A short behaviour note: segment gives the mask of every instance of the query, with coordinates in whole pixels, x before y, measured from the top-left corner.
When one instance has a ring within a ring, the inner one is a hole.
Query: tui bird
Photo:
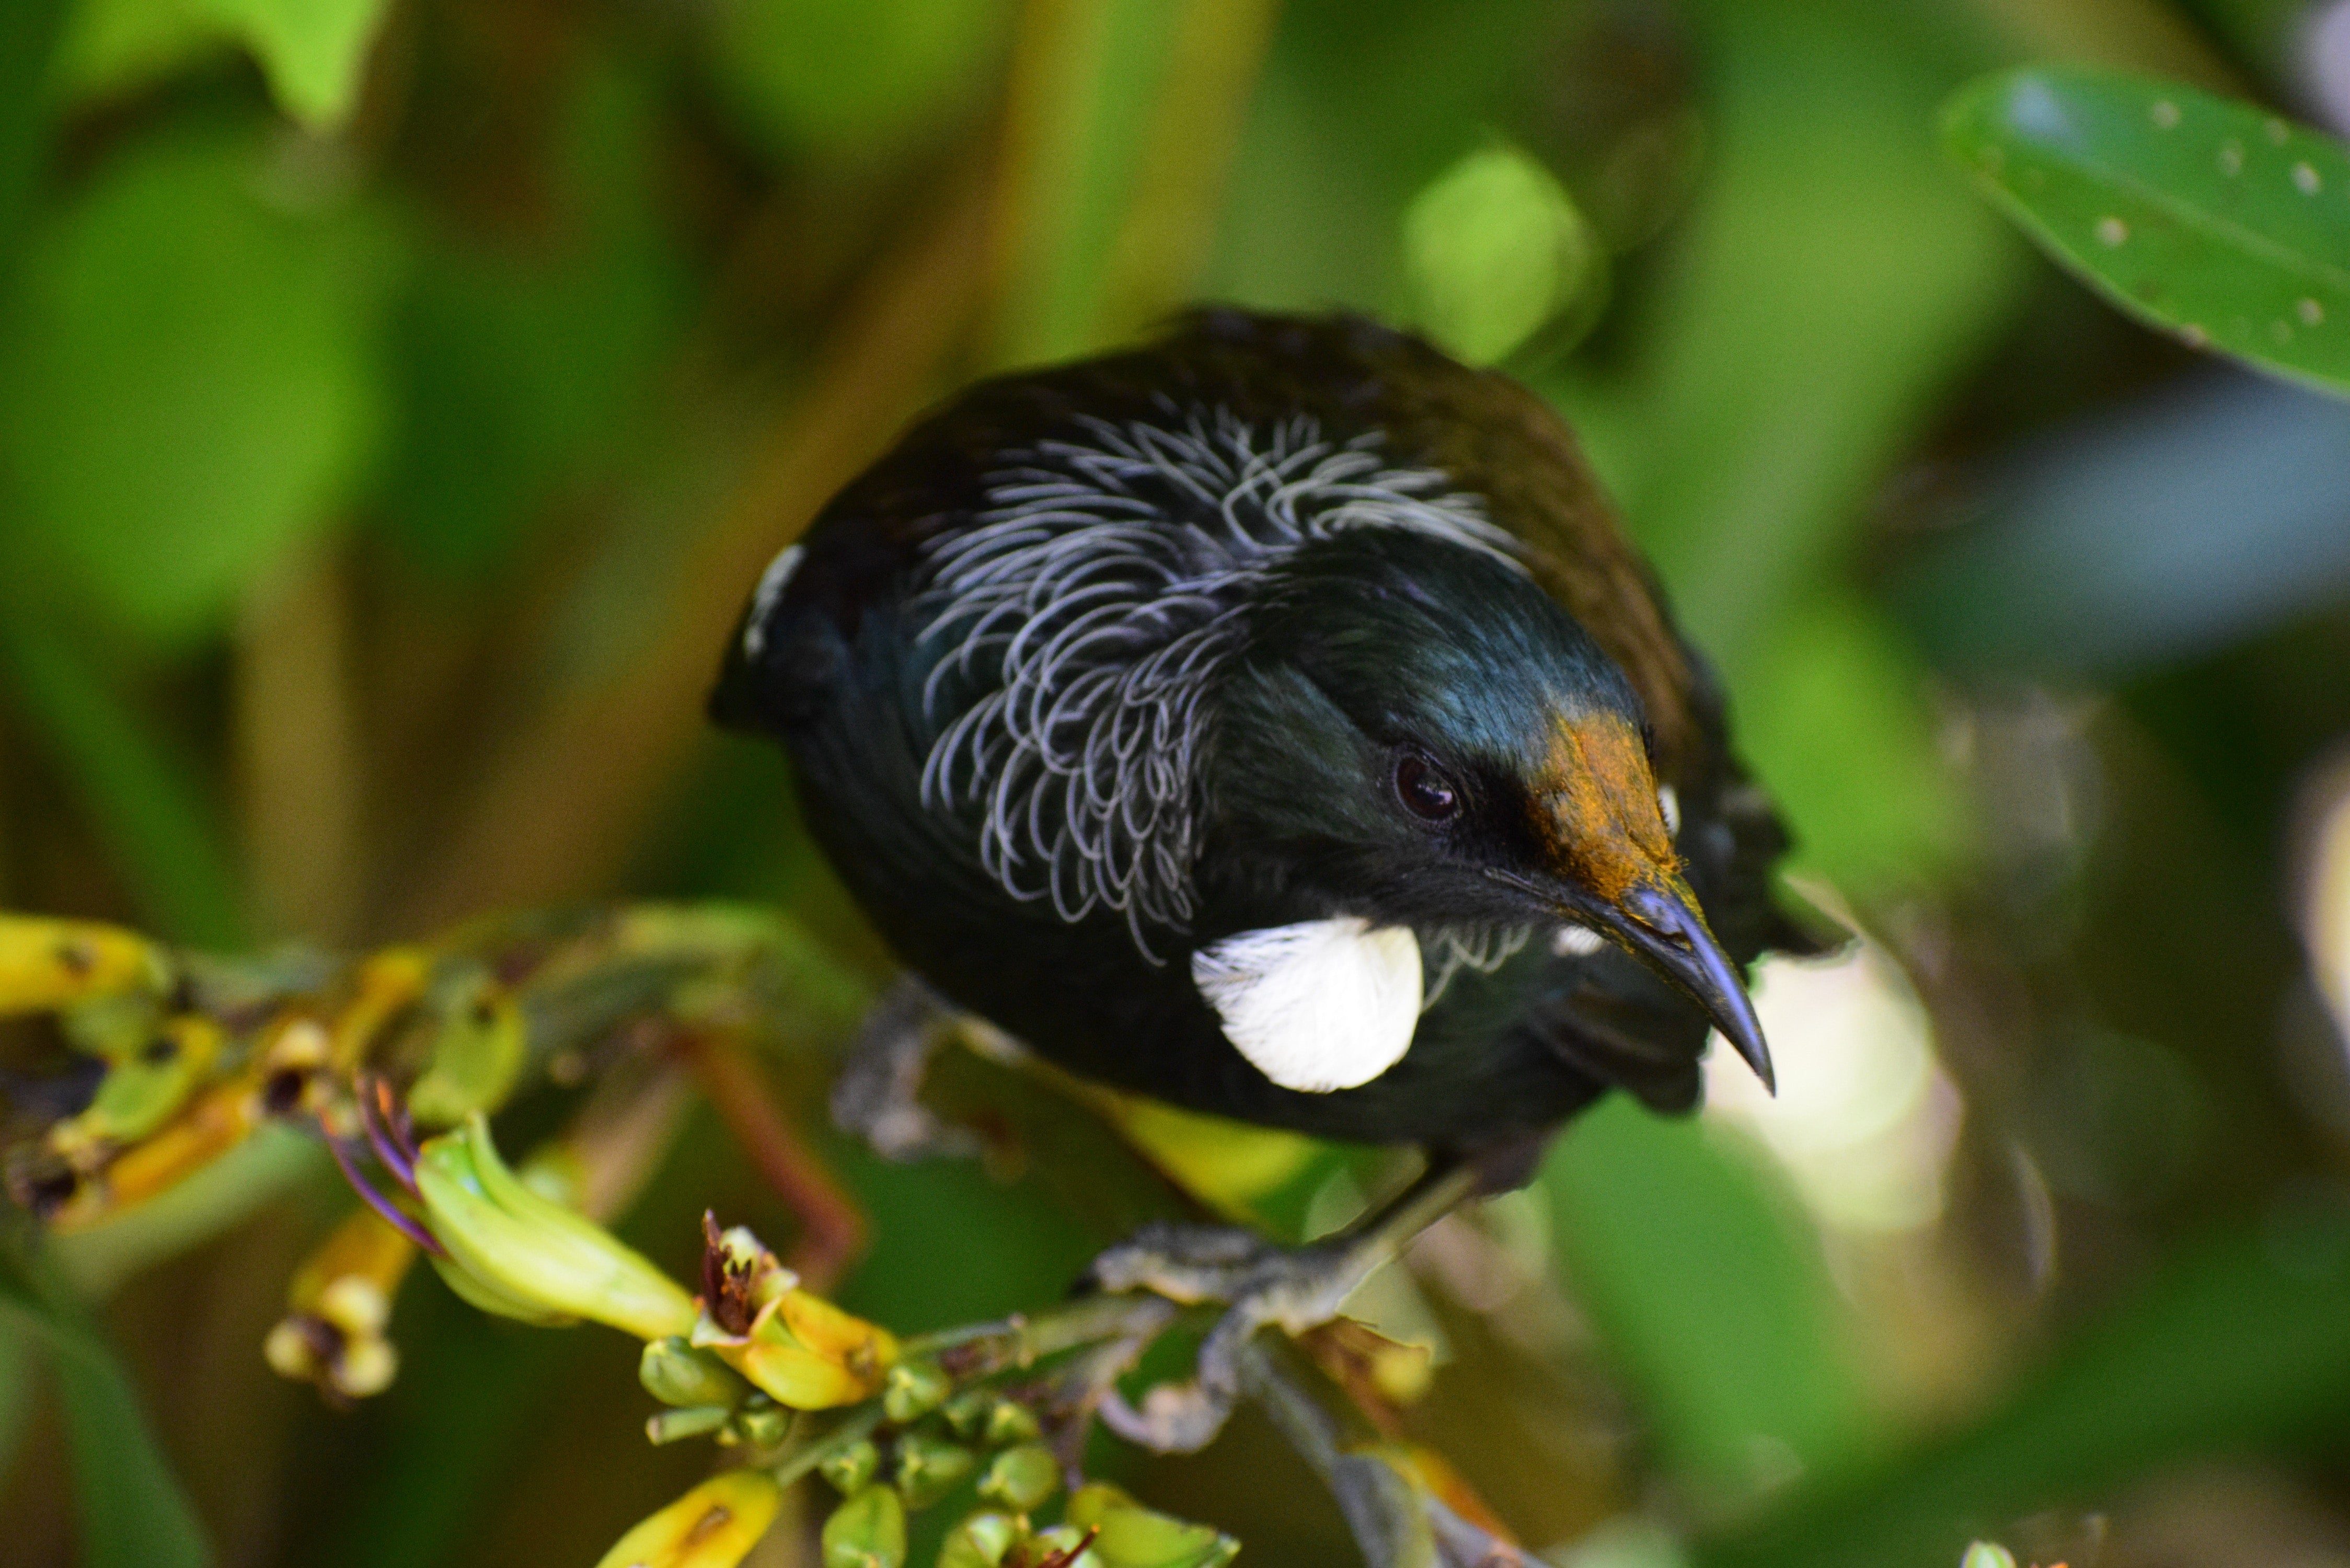
[[[1730,749],[1721,699],[1557,416],[1525,389],[1368,321],[1203,309],[1142,350],[981,383],[927,418],[836,499],[758,582],[712,703],[719,722],[777,737],[790,753],[809,829],[888,942],[935,990],[1073,1073],[1192,1108],[1320,1137],[1426,1148],[1430,1176],[1341,1241],[1294,1253],[1206,1229],[1143,1236],[1097,1262],[1102,1284],[1234,1303],[1201,1355],[1200,1382],[1129,1423],[1161,1447],[1203,1442],[1236,1389],[1238,1346],[1262,1323],[1311,1324],[1399,1241],[1464,1196],[1521,1179],[1547,1134],[1614,1086],[1666,1113],[1695,1106],[1710,1028],[1770,1084],[1773,1069],[1741,972],[1763,950],[1809,946],[1773,905],[1768,877],[1786,835]]]

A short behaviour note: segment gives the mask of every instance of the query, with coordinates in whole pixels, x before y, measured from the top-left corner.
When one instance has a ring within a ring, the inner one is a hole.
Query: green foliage
[[[1082,354],[1100,339],[1121,223],[1139,189],[1150,132],[1153,95],[1170,67],[1168,53],[1180,11],[1157,0],[1109,0],[1081,11],[1019,68],[1035,73],[1020,135],[1032,163],[1022,184],[1007,193],[1012,232],[1006,235],[1008,275],[993,357],[1006,366],[1039,362]]]
[[[1797,842],[1793,865],[1854,891],[1892,887],[1946,875],[1964,862],[1973,836],[1968,801],[1938,750],[1933,714],[1921,700],[1925,667],[1898,628],[1882,611],[1856,595],[1821,594],[1782,617],[1758,655],[1737,711],[1742,745],[1759,775],[1770,779]]]
[[[1934,724],[1898,630],[1841,599],[1831,585],[1848,566],[1864,499],[1974,347],[2012,308],[2011,247],[1942,171],[1926,128],[1956,47],[1910,18],[1864,25],[1851,6],[1769,2],[1709,8],[1721,83],[1711,174],[1694,217],[1690,248],[1659,302],[1646,377],[1632,395],[1638,453],[1621,466],[1630,524],[1654,555],[1692,635],[1723,670],[1760,767],[1818,866],[1872,888],[1929,877],[1950,862],[1959,809],[1930,741]]]
[[[873,1486],[845,1501],[824,1522],[821,1545],[824,1568],[902,1568],[907,1552],[905,1509],[896,1491],[886,1486]]]
[[[1543,1171],[1565,1269],[1607,1349],[1637,1388],[1669,1463],[1724,1503],[1765,1491],[1795,1471],[1835,1473],[1866,1449],[1873,1424],[1819,1246],[1787,1193],[1764,1177],[1756,1150],[1732,1150],[1704,1127],[1658,1120],[1620,1097],[1586,1115],[1563,1137]]]
[[[68,85],[78,91],[100,91],[140,84],[225,42],[247,47],[263,68],[277,102],[290,116],[316,129],[330,130],[347,119],[356,106],[369,54],[385,13],[385,0],[78,0],[60,65]]]
[[[22,1250],[19,1237],[0,1238],[0,1326],[26,1333],[46,1349],[64,1402],[82,1535],[82,1560],[91,1568],[203,1568],[213,1560],[203,1532],[148,1428],[138,1396],[123,1366],[49,1268]]]
[[[1402,239],[1419,324],[1432,339],[1466,362],[1482,365],[1501,361],[1591,286],[1601,257],[1595,238],[1568,194],[1539,162],[1517,149],[1499,145],[1467,156],[1422,191],[1404,214]]]
[[[649,158],[657,109],[642,75],[616,61],[597,61],[567,84],[546,161],[554,233],[542,243],[522,243],[430,225],[417,238],[403,287],[392,305],[389,377],[398,407],[384,477],[384,524],[409,556],[453,578],[479,580],[509,560],[566,491],[583,486],[641,410],[647,387],[676,352],[688,300],[675,239],[660,223],[659,174]]]
[[[736,110],[779,151],[868,157],[931,125],[941,108],[962,99],[1004,32],[1006,0],[915,0],[882,5],[858,0],[728,0],[719,5],[709,42],[710,61]]]
[[[1943,114],[1943,141],[1993,201],[2047,252],[2127,314],[2303,383],[2350,394],[2350,147],[2252,105],[2228,100],[2181,84],[2101,71],[2031,67],[1984,78],[1955,96]]]
[[[142,911],[161,934],[182,940],[228,944],[243,940],[244,929],[236,877],[224,844],[213,805],[192,768],[171,743],[146,726],[88,659],[50,628],[22,611],[0,629],[0,653],[27,720],[37,727],[88,803],[99,834],[120,858]]]
[[[36,237],[26,261],[0,392],[8,462],[22,504],[13,520],[18,550],[54,556],[113,620],[149,639],[179,645],[216,630],[241,592],[295,541],[330,524],[373,452],[383,417],[373,337],[386,290],[385,253],[359,215],[297,164],[273,161],[248,138],[212,136],[155,142],[126,153]]]
[[[29,0],[0,10],[0,276],[15,264],[32,200],[41,180],[49,140],[50,104],[45,78],[67,21],[68,0]]]
[[[2199,1453],[2244,1452],[2294,1440],[2339,1440],[2350,1383],[2350,1326],[2337,1308],[2350,1282],[2350,1216],[2331,1199],[2282,1203],[2249,1233],[2210,1238],[2185,1252],[2135,1300],[2076,1335],[2068,1348],[2002,1407],[1972,1429],[1861,1479],[1825,1485],[1772,1525],[1704,1555],[1701,1568],[1856,1568],[1895,1562],[1946,1560],[1966,1542],[1973,1521],[2017,1517],[2053,1500],[2095,1495],[2127,1477],[2157,1471]]]

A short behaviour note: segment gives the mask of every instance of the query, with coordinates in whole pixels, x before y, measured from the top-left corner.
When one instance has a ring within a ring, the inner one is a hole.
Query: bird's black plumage
[[[790,752],[811,830],[889,942],[940,990],[1074,1072],[1190,1106],[1322,1136],[1471,1150],[1554,1126],[1615,1085],[1669,1111],[1696,1102],[1708,1013],[1745,1008],[1719,959],[1707,982],[1668,905],[1693,895],[1731,961],[1801,940],[1773,909],[1767,877],[1785,837],[1730,750],[1721,701],[1555,415],[1515,384],[1358,318],[1300,319],[1203,311],[1145,350],[981,384],[927,419],[838,497],[760,586],[712,703],[721,722],[776,735]],[[1401,1059],[1357,1085],[1313,1092],[1280,1086],[1232,1044],[1194,968],[1224,938],[1335,920],[1415,933],[1426,1003]],[[1559,934],[1565,916],[1592,919],[1617,944]],[[1678,832],[1661,826],[1656,785],[1678,797]]]

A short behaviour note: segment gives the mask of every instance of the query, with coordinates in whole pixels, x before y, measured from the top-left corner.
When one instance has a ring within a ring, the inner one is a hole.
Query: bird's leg
[[[977,1141],[961,1129],[946,1126],[918,1097],[931,1059],[952,1014],[951,1010],[920,980],[910,972],[900,975],[868,1012],[833,1085],[829,1107],[836,1127],[862,1139],[885,1159],[909,1161],[931,1156],[976,1153]]]
[[[1192,1383],[1153,1386],[1138,1409],[1112,1394],[1100,1407],[1104,1421],[1121,1436],[1160,1452],[1188,1452],[1204,1447],[1222,1428],[1242,1390],[1242,1351],[1258,1331],[1272,1325],[1297,1334],[1333,1320],[1346,1298],[1377,1268],[1395,1256],[1419,1233],[1482,1188],[1482,1172],[1467,1161],[1449,1161],[1433,1166],[1390,1203],[1329,1238],[1300,1248],[1281,1247],[1238,1227],[1153,1225],[1102,1254],[1092,1265],[1091,1281],[1107,1292],[1147,1290],[1182,1303],[1222,1303],[1228,1308],[1201,1344]]]

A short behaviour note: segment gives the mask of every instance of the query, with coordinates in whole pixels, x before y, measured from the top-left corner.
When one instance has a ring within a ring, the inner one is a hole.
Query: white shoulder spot
[[[1238,933],[1195,952],[1191,966],[1195,985],[1218,1014],[1228,1040],[1265,1076],[1282,1087],[1306,1093],[1325,1093],[1364,1085],[1393,1066],[1409,1050],[1421,1009],[1422,961],[1417,939],[1408,927],[1374,928],[1359,918],[1343,917]]]
[[[744,652],[754,659],[763,655],[767,622],[805,555],[805,545],[795,544],[781,551],[769,564],[756,585],[742,639]]]

